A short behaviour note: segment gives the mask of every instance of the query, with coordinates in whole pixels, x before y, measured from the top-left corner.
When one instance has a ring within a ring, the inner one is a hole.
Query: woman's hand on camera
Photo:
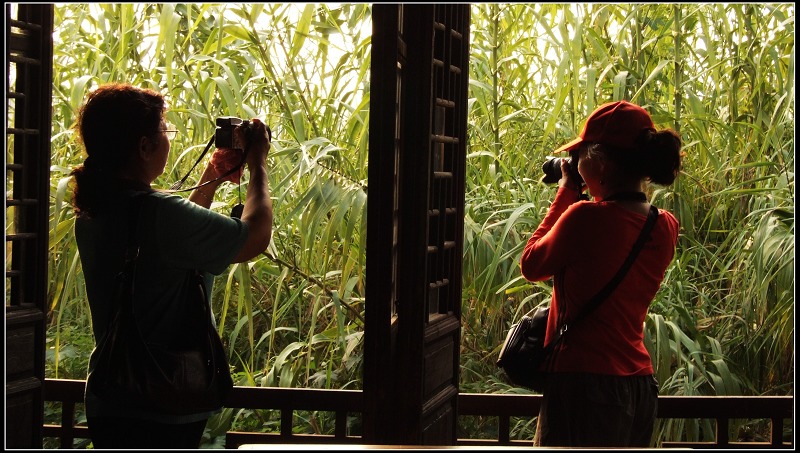
[[[217,148],[212,155],[209,164],[214,168],[216,177],[221,177],[227,173],[231,172],[228,176],[222,179],[224,181],[229,181],[235,184],[239,184],[242,176],[242,151],[229,148]],[[238,170],[230,171],[239,165]]]
[[[567,159],[561,159],[560,164],[562,176],[558,183],[559,187],[575,188],[576,185],[571,176],[570,171],[570,165]]]
[[[270,148],[270,135],[265,124],[259,118],[253,118],[249,127],[247,144],[248,148],[247,163],[249,169],[255,166],[264,165]]]
[[[247,154],[246,159],[250,175],[246,197],[241,217],[242,221],[248,225],[248,235],[247,239],[235,258],[233,262],[244,262],[262,253],[267,247],[271,239],[273,214],[269,188],[266,160],[270,147],[270,137],[265,124],[257,119],[253,119],[248,131]]]
[[[571,168],[570,167],[570,162],[565,159],[561,159],[561,179],[558,180],[558,187],[565,187],[569,189],[578,191],[579,199],[581,193],[586,189],[586,185],[584,185],[582,181],[576,180]]]

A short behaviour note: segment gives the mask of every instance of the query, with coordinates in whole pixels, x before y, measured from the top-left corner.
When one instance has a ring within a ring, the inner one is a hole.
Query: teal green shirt
[[[136,235],[140,248],[134,280],[134,307],[136,320],[142,334],[150,344],[169,337],[172,326],[178,325],[181,314],[177,301],[183,301],[191,269],[203,272],[208,290],[209,304],[214,275],[222,273],[234,259],[247,238],[247,225],[240,220],[222,215],[197,205],[180,196],[154,192],[144,197],[138,222]],[[117,205],[92,219],[77,217],[75,224],[75,231],[92,319],[92,328],[96,343],[104,337],[113,309],[113,295],[115,288],[115,277],[122,269],[132,214],[129,203],[132,192],[127,192]],[[185,423],[202,420],[211,416],[211,412],[179,416],[138,411],[130,408],[111,405],[90,394],[86,393],[86,416],[133,416],[164,423]],[[93,370],[96,357],[93,351],[89,364],[89,374]]]

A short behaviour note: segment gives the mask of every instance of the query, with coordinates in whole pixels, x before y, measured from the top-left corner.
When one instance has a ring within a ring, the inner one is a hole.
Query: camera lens
[[[542,169],[544,173],[542,180],[545,184],[552,184],[557,183],[561,179],[562,175],[561,168],[561,164],[562,158],[554,157],[549,157],[542,166]],[[570,159],[566,158],[566,159],[569,164]]]
[[[558,182],[562,178],[561,165],[562,160],[567,162],[571,178],[578,184],[583,184],[584,182],[577,170],[577,166],[573,164],[573,159],[571,158],[548,157],[542,166],[543,173],[545,174],[541,181],[547,184],[553,184]]]

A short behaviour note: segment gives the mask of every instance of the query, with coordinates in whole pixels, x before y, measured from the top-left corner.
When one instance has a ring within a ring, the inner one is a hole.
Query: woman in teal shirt
[[[137,326],[148,343],[167,343],[182,315],[178,304],[189,290],[189,275],[195,271],[201,272],[210,291],[214,276],[222,273],[230,263],[248,261],[265,250],[271,238],[273,212],[269,193],[266,160],[270,145],[266,126],[256,118],[251,122],[254,133],[246,135],[248,145],[246,162],[250,175],[244,208],[240,220],[208,210],[218,185],[222,183],[215,167],[209,164],[199,182],[208,183],[194,190],[188,198],[152,189],[151,184],[164,170],[170,149],[170,140],[176,132],[168,128],[165,121],[166,103],[161,93],[124,84],[107,84],[90,93],[79,113],[77,128],[86,152],[86,160],[72,171],[73,204],[76,214],[75,233],[85,280],[95,339],[98,343],[103,339],[114,309],[115,276],[121,271],[131,222],[136,219],[136,237],[140,250],[136,268],[134,301]],[[165,414],[153,408],[132,407],[104,400],[87,389],[85,397],[88,428],[95,448],[198,448],[207,419],[216,411],[175,415]],[[136,195],[144,195],[139,210],[131,210],[131,199]],[[90,359],[88,380],[90,384],[96,360],[96,349]]]

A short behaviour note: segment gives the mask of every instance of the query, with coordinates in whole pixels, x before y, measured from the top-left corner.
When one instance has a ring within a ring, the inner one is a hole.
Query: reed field
[[[551,296],[549,282],[529,283],[521,277],[518,265],[523,246],[546,212],[556,189],[539,181],[545,156],[579,132],[587,115],[601,103],[623,98],[647,107],[657,126],[678,130],[686,153],[681,174],[674,186],[649,188],[652,203],[675,213],[682,226],[676,254],[646,321],[645,333],[663,395],[792,395],[794,390],[795,86],[794,4],[490,4],[472,4],[471,48],[463,271],[460,391],[476,393],[527,393],[505,383],[494,361],[510,323]],[[47,377],[84,379],[94,342],[73,225],[68,184],[70,170],[83,159],[73,128],[77,111],[88,92],[105,82],[127,82],[164,92],[170,105],[167,120],[179,128],[165,172],[154,185],[165,190],[188,171],[213,134],[216,116],[261,117],[274,131],[268,162],[275,215],[273,239],[267,252],[249,263],[232,265],[214,282],[213,309],[239,385],[361,389],[362,378],[372,9],[366,4],[60,4],[55,6],[54,58]],[[279,418],[252,411],[226,409],[209,422],[206,447],[219,447],[225,430],[278,430]],[[714,435],[714,422],[703,420],[659,420],[655,441],[704,441]],[[246,190],[247,172],[241,185],[223,183],[211,208],[227,214]],[[731,423],[732,438],[757,440],[765,434],[766,421]],[[308,413],[308,432],[331,432],[330,415]],[[536,421],[519,420],[511,437],[532,439]],[[458,428],[473,434],[493,429],[487,420],[470,420]]]

